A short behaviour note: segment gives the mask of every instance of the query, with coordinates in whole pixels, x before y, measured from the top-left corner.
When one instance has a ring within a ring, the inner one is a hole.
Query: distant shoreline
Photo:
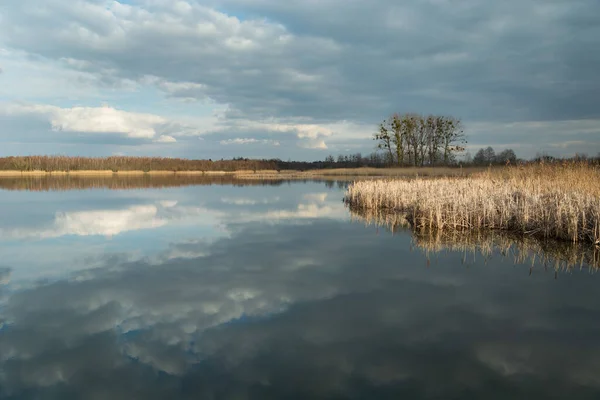
[[[440,176],[466,176],[483,170],[483,168],[470,167],[465,168],[427,167],[384,168],[362,168],[315,169],[305,171],[291,170],[255,170],[218,171],[184,170],[179,171],[159,170],[144,171],[140,170],[124,170],[120,171],[104,170],[91,170],[51,171],[35,170],[31,171],[9,170],[0,170],[0,177],[8,177],[12,178],[21,177],[75,176],[79,177],[90,176],[117,176],[121,177],[130,176],[161,176],[176,175],[187,176],[191,175],[200,176],[232,176],[244,179],[309,179],[315,177],[350,176],[367,177]]]
[[[223,175],[234,174],[238,171],[167,171],[156,171],[126,170],[122,171],[102,170],[84,170],[62,171],[46,171],[38,170],[30,171],[8,170],[0,170],[0,176],[10,177],[29,176],[65,176],[69,175],[80,176],[97,176],[101,175],[105,176],[116,175],[122,176],[129,175],[206,175]]]

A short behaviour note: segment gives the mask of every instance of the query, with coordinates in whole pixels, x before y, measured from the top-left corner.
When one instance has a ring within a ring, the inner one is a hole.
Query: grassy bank
[[[130,173],[135,174],[152,173],[156,174],[177,173],[232,173],[250,175],[249,172],[272,176],[276,172],[302,176],[315,174],[333,176],[403,176],[407,175],[432,176],[452,176],[465,174],[477,168],[469,168],[464,170],[458,167],[389,168],[380,162],[370,163],[364,159],[337,162],[329,161],[302,162],[296,161],[284,161],[277,159],[252,159],[236,158],[228,160],[211,160],[151,157],[112,156],[108,157],[31,156],[30,156],[19,156],[15,157],[0,157],[0,175],[18,175],[69,174],[91,175],[117,173],[122,174]]]
[[[600,167],[582,163],[539,164],[490,170],[461,178],[360,181],[349,186],[345,198],[346,203],[354,210],[389,211],[402,213],[413,229],[466,230],[491,229],[508,231],[519,234],[579,242],[599,243],[600,237]]]

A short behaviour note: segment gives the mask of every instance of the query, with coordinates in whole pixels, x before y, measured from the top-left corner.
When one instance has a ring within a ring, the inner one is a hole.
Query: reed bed
[[[459,168],[461,167],[412,167],[372,168],[367,167],[355,168],[342,168],[326,169],[314,171],[308,171],[308,173],[315,172],[320,175],[345,176],[345,175],[358,176],[388,177],[392,176],[405,177],[447,177],[468,176],[474,173],[479,173],[485,171],[485,168],[477,167]]]
[[[240,171],[272,170],[278,168],[276,161],[247,159],[227,160],[194,160],[177,158],[155,157],[141,157],[121,156],[99,157],[40,156],[20,156],[16,157],[0,157],[0,171],[39,171],[43,172],[70,171],[110,171],[114,172],[133,171],[147,172],[152,171],[223,171],[227,172]]]
[[[394,233],[401,231],[412,233],[414,246],[424,252],[428,261],[437,253],[449,251],[463,253],[463,262],[467,263],[469,254],[474,256],[478,254],[487,259],[496,254],[513,259],[514,264],[530,264],[532,269],[536,264],[557,270],[568,271],[577,268],[588,268],[593,271],[600,269],[600,246],[590,246],[584,243],[573,243],[551,239],[544,239],[533,236],[525,236],[506,231],[492,230],[452,230],[428,229],[414,230],[403,214],[392,212],[385,212],[369,210],[351,210],[352,220],[363,222],[368,225],[375,225],[380,226]]]
[[[490,170],[462,178],[360,181],[349,186],[344,200],[353,210],[371,210],[401,212],[413,229],[466,230],[477,230],[484,229],[501,230],[524,235],[578,242],[589,242],[600,244],[600,168],[586,163],[564,163],[548,165],[539,164]]]
[[[250,174],[240,174],[236,172],[236,176],[243,179],[321,179],[319,180],[330,179],[358,180],[367,179],[377,179],[389,177],[404,177],[408,178],[423,177],[463,177],[482,172],[485,168],[472,167],[466,168],[435,167],[417,168],[410,167],[396,168],[376,168],[362,167],[359,168],[314,169],[305,171],[285,170],[277,171],[260,171]]]

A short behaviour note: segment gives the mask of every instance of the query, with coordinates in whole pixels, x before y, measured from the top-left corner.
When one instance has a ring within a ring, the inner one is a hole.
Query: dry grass
[[[47,172],[86,171],[110,171],[114,172],[133,171],[143,172],[156,171],[225,171],[229,172],[247,170],[278,169],[277,162],[266,160],[252,160],[248,159],[228,160],[198,160],[158,157],[136,157],[126,156],[92,157],[44,156],[20,156],[16,157],[0,157],[0,171],[43,171]]]
[[[531,264],[532,269],[536,264],[564,271],[586,267],[596,270],[600,269],[600,247],[587,245],[583,243],[572,243],[515,234],[510,232],[494,230],[447,230],[433,229],[413,230],[410,224],[401,213],[365,210],[351,213],[353,220],[384,227],[394,233],[401,231],[413,233],[413,244],[424,252],[429,263],[432,256],[438,253],[448,251],[463,253],[463,264],[469,260],[468,255],[480,254],[487,259],[495,254],[499,254],[512,259],[515,264]]]
[[[415,167],[393,168],[374,168],[364,167],[362,168],[351,168],[329,169],[310,171],[306,173],[316,173],[320,175],[331,175],[342,176],[346,175],[359,176],[363,176],[386,177],[390,176],[409,177],[444,177],[467,176],[471,174],[485,171],[485,168],[475,167],[464,168],[436,167]]]
[[[493,229],[509,231],[520,234],[578,242],[598,242],[600,238],[600,167],[583,163],[540,164],[491,170],[479,173],[467,178],[453,178],[363,181],[350,185],[344,200],[355,210],[374,210],[403,212],[410,224],[416,229],[452,229],[456,230],[471,229]]]
[[[254,173],[245,174],[236,172],[236,176],[245,179],[306,179],[339,178],[350,179],[373,178],[398,177],[463,177],[478,173],[485,171],[485,168],[474,167],[466,168],[433,167],[417,168],[410,167],[404,168],[378,168],[362,167],[357,168],[320,169],[304,171],[286,170],[279,171],[258,171]]]

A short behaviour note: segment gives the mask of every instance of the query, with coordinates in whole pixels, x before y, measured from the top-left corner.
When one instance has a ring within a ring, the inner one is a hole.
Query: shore
[[[289,170],[260,170],[212,171],[191,170],[185,171],[151,170],[152,171],[132,170],[113,171],[109,170],[87,170],[53,171],[33,170],[35,171],[0,170],[0,177],[17,177],[54,176],[127,176],[154,175],[158,176],[179,175],[191,175],[214,176],[230,175],[240,179],[308,179],[322,177],[413,177],[420,176],[425,177],[464,176],[483,171],[485,168],[462,168],[432,167],[416,168],[408,167],[406,168],[353,168],[323,169],[303,171]]]
[[[40,176],[65,176],[69,175],[78,176],[110,176],[114,175],[119,176],[159,175],[163,176],[166,175],[231,175],[237,173],[253,173],[253,171],[240,171],[236,172],[218,171],[149,171],[133,170],[129,171],[95,170],[52,171],[45,171],[39,170],[29,171],[5,170],[0,172],[0,177],[17,177],[21,176],[25,177]]]

